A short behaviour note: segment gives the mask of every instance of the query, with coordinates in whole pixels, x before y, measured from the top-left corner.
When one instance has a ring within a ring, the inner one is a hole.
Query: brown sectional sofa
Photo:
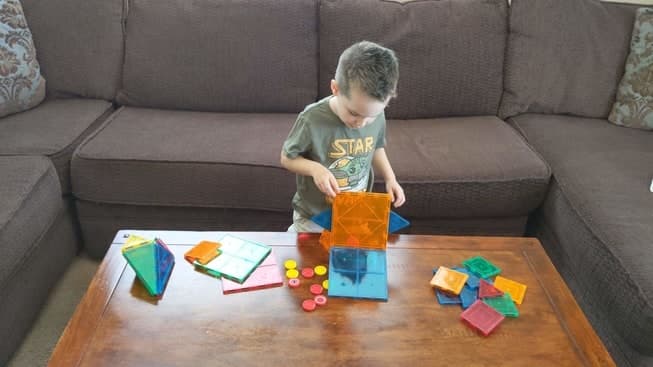
[[[230,230],[285,230],[290,223],[294,177],[277,162],[280,147],[300,109],[325,95],[340,52],[349,44],[366,38],[395,49],[400,60],[399,96],[387,110],[388,154],[409,201],[398,212],[412,220],[411,233],[538,236],[619,365],[653,365],[653,269],[652,196],[633,189],[652,175],[653,133],[611,126],[605,120],[624,67],[635,7],[588,0],[513,0],[510,7],[506,0],[417,0],[409,2],[374,0],[199,0],[51,0],[22,0],[48,87],[48,100],[32,110],[0,119],[0,203],[5,210],[0,210],[0,263],[0,324],[13,322],[16,328],[1,330],[0,364],[7,360],[24,335],[49,290],[80,246],[99,259],[118,228]],[[33,272],[34,265],[48,262],[49,266]]]

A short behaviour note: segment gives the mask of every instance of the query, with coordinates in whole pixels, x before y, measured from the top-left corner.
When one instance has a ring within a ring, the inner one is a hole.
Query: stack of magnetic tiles
[[[461,319],[469,326],[479,331],[487,337],[506,317],[516,318],[520,315],[515,303],[521,305],[527,288],[524,284],[499,276],[501,269],[482,257],[476,256],[462,262],[464,267],[457,267],[449,268],[442,266],[433,269],[433,277],[429,283],[435,290],[438,301],[441,305],[453,305],[460,304],[464,310],[461,315]],[[489,279],[496,276],[493,282]]]
[[[329,223],[323,223],[329,219],[328,211],[312,218],[326,228],[320,238],[320,243],[330,252],[329,261],[329,284],[328,295],[335,297],[363,298],[388,301],[386,249],[390,220],[390,194],[359,192],[345,192],[337,195],[334,199]],[[396,215],[394,217],[403,220],[402,225],[409,223]]]
[[[146,239],[135,235],[130,235],[121,249],[122,254],[136,274],[137,277],[151,296],[161,296],[166,286],[175,263],[174,256],[167,246],[161,239],[157,238],[153,240]]]
[[[326,266],[322,265],[318,265],[313,268],[309,267],[304,267],[299,270],[297,262],[293,259],[289,259],[283,262],[286,270],[286,276],[288,279],[288,287],[295,289],[300,287],[302,282],[299,277],[301,276],[303,279],[315,281],[309,287],[309,292],[314,297],[303,300],[301,306],[305,311],[310,312],[315,310],[317,306],[324,306],[327,302],[327,297],[323,294],[324,290],[329,288],[329,280],[323,280],[320,285],[320,277],[324,276],[328,271]]]
[[[272,249],[266,245],[227,234],[217,242],[209,241],[202,241],[185,253],[184,258],[198,270],[222,280],[223,294],[279,286],[283,284]]]

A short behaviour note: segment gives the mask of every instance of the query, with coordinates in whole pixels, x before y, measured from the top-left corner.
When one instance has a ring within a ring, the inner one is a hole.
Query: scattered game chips
[[[323,265],[319,265],[314,268],[314,270],[315,274],[319,276],[325,275],[327,272],[327,267],[326,267]]]
[[[321,285],[317,284],[312,284],[309,288],[310,293],[311,293],[314,295],[318,295],[322,294],[323,290],[323,288]]]
[[[477,300],[466,310],[462,312],[461,317],[469,326],[480,331],[485,336],[489,335],[505,318],[502,314],[497,311],[480,300]]]
[[[322,282],[322,287],[327,290],[329,289],[329,280],[327,279]]]
[[[297,265],[296,261],[292,259],[287,259],[289,260],[284,261],[284,265],[285,269],[289,270],[292,269],[296,269]]]
[[[288,282],[289,287],[294,288],[296,288],[300,286],[301,285],[301,281],[297,278],[290,278]]]
[[[319,306],[322,306],[326,304],[327,302],[327,297],[323,295],[316,295],[314,298],[315,303]]]
[[[502,270],[484,258],[480,256],[476,256],[463,261],[463,265],[474,274],[482,278],[486,279],[492,276],[498,275]]]
[[[290,269],[286,271],[286,277],[290,279],[294,278],[298,278],[299,274],[299,272],[295,269]]]
[[[500,276],[496,276],[494,283],[494,287],[506,293],[509,293],[515,303],[520,304],[522,303],[527,287],[523,284]]]
[[[459,295],[469,276],[466,274],[441,266],[433,277],[430,282],[431,286],[432,286],[445,292],[452,293],[456,295]]]
[[[316,302],[312,299],[307,299],[302,302],[302,307],[305,311],[310,312],[315,310],[316,306]]]
[[[315,274],[313,269],[309,267],[304,267],[306,268],[301,269],[301,274],[303,277],[308,279],[312,278]]]

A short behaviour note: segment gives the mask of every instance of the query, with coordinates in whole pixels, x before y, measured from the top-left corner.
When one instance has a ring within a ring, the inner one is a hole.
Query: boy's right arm
[[[282,166],[290,171],[300,175],[312,177],[317,188],[326,195],[333,198],[340,191],[336,180],[332,173],[326,168],[317,162],[298,156],[294,158],[288,158],[282,149],[280,157],[280,162]]]

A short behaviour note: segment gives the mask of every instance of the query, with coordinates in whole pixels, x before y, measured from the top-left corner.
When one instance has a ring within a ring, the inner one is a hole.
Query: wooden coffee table
[[[119,231],[84,297],[58,343],[50,361],[52,366],[279,366],[343,366],[358,365],[381,366],[614,366],[612,360],[537,240],[532,238],[460,237],[402,235],[390,237],[387,251],[389,291],[389,302],[330,298],[327,305],[309,313],[300,308],[301,301],[309,296],[307,280],[297,290],[285,286],[242,293],[222,295],[221,281],[196,271],[183,258],[183,253],[201,240],[217,240],[224,232]],[[474,255],[481,255],[498,265],[506,276],[529,286],[518,319],[506,319],[489,337],[482,337],[460,321],[461,307],[439,305],[429,284],[433,268],[440,265],[454,265]],[[121,255],[120,248],[129,232],[150,238],[159,237],[169,244],[176,257],[176,265],[162,299],[157,300],[149,296]],[[236,235],[273,246],[280,268],[285,259],[294,257],[303,267],[328,263],[328,254],[318,243],[318,236],[281,233],[230,232]]]

